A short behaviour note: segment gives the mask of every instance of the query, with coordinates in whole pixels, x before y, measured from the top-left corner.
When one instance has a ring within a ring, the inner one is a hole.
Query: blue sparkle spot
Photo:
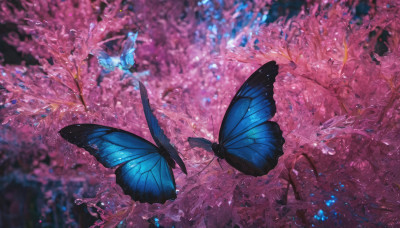
[[[204,1],[200,1],[196,4],[198,4],[198,6],[208,4],[206,3],[210,0],[202,0]]]
[[[237,9],[236,8],[235,13],[237,13],[242,10],[246,9],[248,5],[244,3],[241,3]]]
[[[48,115],[45,114],[42,114],[41,117],[44,118]]]
[[[141,76],[146,76],[150,75],[150,70],[146,70],[146,71],[139,72],[136,74],[140,77]]]
[[[217,64],[213,63],[214,64],[210,64],[208,68],[211,69],[218,69],[218,68]]]
[[[268,14],[267,16],[266,14],[262,16],[261,22],[263,23],[267,20],[268,16]]]
[[[211,99],[209,98],[203,98],[203,103],[205,104],[209,104],[211,101]]]
[[[66,207],[64,205],[62,208],[62,211],[66,211]]]
[[[257,44],[259,43],[259,41],[257,38],[254,42],[254,47],[256,50],[260,50],[260,49]]]
[[[156,227],[160,227],[159,220],[158,218],[154,218],[155,223]]]
[[[208,30],[214,33],[217,33],[217,26],[215,25],[209,25],[208,28]]]
[[[23,82],[19,82],[18,85],[18,86],[24,90],[28,89],[27,88],[24,84]]]
[[[314,195],[314,193],[311,193],[310,196],[313,197]]]
[[[12,100],[11,102],[12,104],[16,104],[17,102],[17,100]]]
[[[324,215],[324,211],[321,209],[316,213],[318,214],[314,215],[314,219],[321,221],[324,221],[328,219],[328,217]]]
[[[248,41],[248,37],[247,36],[243,36],[242,39],[240,46],[245,47]]]
[[[336,201],[336,197],[333,195],[331,195],[331,199],[325,201],[325,204],[329,207],[333,205]]]
[[[218,74],[216,77],[217,80],[220,80],[221,78],[220,74],[219,76]]]

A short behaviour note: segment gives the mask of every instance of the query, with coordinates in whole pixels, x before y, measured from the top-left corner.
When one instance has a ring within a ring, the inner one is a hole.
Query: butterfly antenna
[[[212,162],[215,158],[215,155],[208,164],[196,175],[200,175]]]
[[[212,125],[213,139],[214,141],[216,137],[215,136],[214,125],[213,121],[213,117],[211,114]]]
[[[223,99],[219,99],[218,112],[217,110],[218,114],[221,114],[222,110],[221,112]],[[224,97],[226,96],[224,96],[217,96],[221,98]],[[228,94],[223,94],[226,95]]]
[[[221,159],[219,157],[217,160],[222,170],[223,170],[223,168],[220,162]]]
[[[201,137],[197,134],[196,130],[198,130],[193,126],[191,126],[191,129],[194,135],[198,137]],[[187,123],[190,125],[190,124],[188,121]]]

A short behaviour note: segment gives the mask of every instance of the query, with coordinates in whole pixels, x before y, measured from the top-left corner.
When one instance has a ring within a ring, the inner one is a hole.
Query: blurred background
[[[398,166],[400,159],[400,93],[399,42],[400,22],[397,16],[400,4],[396,1],[354,0],[345,1],[247,0],[88,0],[16,1],[2,0],[0,4],[0,214],[0,227],[298,227],[327,227],[372,226],[393,227],[400,226],[400,174]],[[116,184],[113,170],[105,168],[85,151],[67,143],[57,133],[62,127],[76,123],[95,123],[124,129],[151,140],[144,116],[135,80],[144,81],[149,91],[150,103],[163,129],[180,152],[189,172],[188,177],[175,168],[178,198],[163,205],[152,205],[133,202]],[[275,169],[265,176],[256,178],[240,174],[223,161],[222,168],[215,162],[198,174],[214,156],[200,149],[189,149],[186,137],[197,136],[216,141],[219,127],[226,109],[234,93],[249,75],[262,64],[275,59],[281,68],[274,87],[278,113],[272,120],[278,122],[285,136],[284,154]],[[138,39],[129,44],[129,34],[138,32]],[[130,52],[135,64],[123,56]]]

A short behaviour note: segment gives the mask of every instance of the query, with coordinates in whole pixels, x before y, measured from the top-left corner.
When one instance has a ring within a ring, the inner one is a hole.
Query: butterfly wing
[[[115,59],[115,57],[110,57],[107,53],[102,50],[98,50],[94,52],[98,60],[98,62],[102,67],[108,71],[114,71],[115,67],[118,63],[118,60]]]
[[[274,60],[265,64],[250,76],[241,87],[231,102],[223,119],[219,135],[219,142],[225,152],[224,157],[228,163],[240,171],[246,174],[256,176],[264,175],[276,166],[278,159],[283,153],[282,147],[284,143],[284,139],[281,131],[277,123],[268,121],[276,112],[275,102],[273,98],[273,84],[278,73],[278,67]]]
[[[204,149],[209,152],[213,152],[212,147],[212,142],[208,140],[203,138],[199,138],[189,137],[188,140],[190,147],[194,148],[195,147],[203,148]]]
[[[187,174],[186,168],[176,149],[171,145],[170,141],[164,133],[162,129],[160,127],[158,121],[152,112],[149,102],[147,91],[144,85],[139,81],[140,90],[141,98],[143,106],[146,119],[152,136],[157,146],[166,150],[174,161],[179,165],[182,171],[186,174]]]
[[[134,64],[135,63],[134,58],[134,53],[135,49],[134,46],[138,35],[137,31],[135,34],[131,33],[128,34],[128,37],[124,44],[122,52],[120,58],[121,68],[124,70],[129,70]]]
[[[142,202],[155,203],[163,203],[167,200],[176,198],[175,183],[174,177],[172,171],[165,158],[160,155],[158,148],[151,143],[144,139],[131,133],[119,129],[93,124],[80,124],[76,125],[70,125],[60,130],[61,136],[68,141],[88,151],[101,163],[107,168],[111,168],[120,165],[116,171],[117,182],[123,189],[125,193],[131,196],[133,200]]]

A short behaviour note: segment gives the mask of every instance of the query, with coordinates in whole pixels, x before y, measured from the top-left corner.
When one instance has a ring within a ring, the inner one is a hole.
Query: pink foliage
[[[321,226],[349,226],[400,225],[400,173],[398,167],[400,154],[400,67],[396,63],[400,57],[400,20],[397,14],[400,4],[393,0],[379,1],[361,21],[355,21],[347,5],[353,2],[326,1],[320,4],[309,4],[307,9],[287,21],[283,18],[266,26],[260,23],[260,18],[253,13],[235,35],[223,35],[230,33],[243,13],[258,12],[265,8],[266,1],[250,1],[244,11],[238,11],[239,6],[232,1],[212,1],[212,9],[203,1],[96,1],[34,1],[22,0],[19,9],[6,1],[0,4],[0,23],[16,23],[20,33],[31,35],[22,41],[17,34],[10,34],[6,41],[23,53],[30,54],[39,61],[39,65],[0,65],[1,104],[5,107],[0,111],[2,148],[0,160],[2,174],[12,173],[12,168],[3,164],[18,162],[26,174],[43,183],[61,179],[67,195],[72,193],[76,204],[86,204],[88,208],[99,212],[97,225],[106,227],[121,224],[141,227],[158,218],[161,225],[167,227],[226,227]],[[104,168],[87,152],[67,143],[57,133],[61,128],[73,123],[95,123],[123,129],[151,140],[135,82],[138,73],[149,70],[149,76],[140,78],[145,84],[149,93],[150,103],[163,129],[181,154],[188,170],[187,177],[178,169],[174,170],[178,193],[177,200],[152,205],[133,202],[116,183],[113,170]],[[279,123],[285,137],[284,154],[279,160],[278,166],[267,175],[257,178],[241,174],[223,161],[221,168],[216,161],[200,172],[214,156],[202,150],[189,148],[186,137],[197,136],[216,141],[219,127],[226,109],[236,90],[257,67],[273,59],[281,66],[274,87],[277,112],[273,120]],[[132,76],[122,77],[124,72],[117,70],[105,73],[95,57],[98,49],[107,50],[111,56],[119,53],[127,33],[139,31]],[[382,57],[376,54],[374,49],[383,30],[391,34],[387,42],[388,50]],[[82,183],[78,192],[68,192],[67,186],[73,183]],[[245,47],[239,47],[243,35],[249,38]],[[47,192],[48,208],[53,204],[51,192]],[[41,163],[45,156],[50,156],[50,164]],[[67,209],[65,215],[73,225]]]

